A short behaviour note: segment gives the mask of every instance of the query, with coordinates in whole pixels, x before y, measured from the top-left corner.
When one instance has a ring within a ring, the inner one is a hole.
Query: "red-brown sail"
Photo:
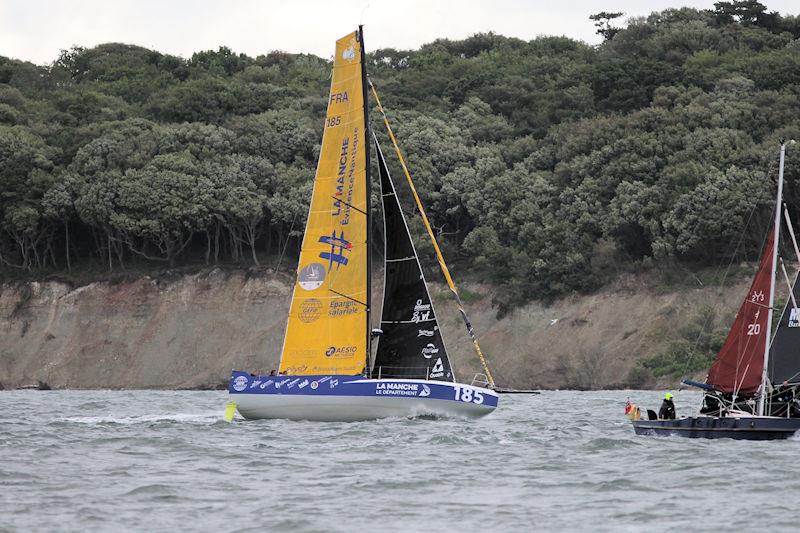
[[[706,378],[707,383],[724,392],[753,393],[760,387],[763,368],[765,344],[768,335],[767,324],[769,313],[769,301],[773,247],[773,232],[771,232],[762,255],[759,268],[746,298],[738,312],[732,327]]]

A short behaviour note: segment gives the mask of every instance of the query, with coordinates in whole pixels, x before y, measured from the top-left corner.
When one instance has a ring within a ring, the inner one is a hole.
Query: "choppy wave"
[[[220,413],[197,414],[179,413],[164,413],[158,414],[134,416],[78,416],[58,418],[54,419],[55,422],[71,422],[90,425],[107,424],[113,424],[128,425],[158,422],[197,423],[204,424],[213,423],[220,420]]]
[[[791,497],[800,487],[794,473],[800,438],[775,442],[704,441],[635,437],[622,412],[627,395],[644,406],[658,406],[658,394],[650,392],[548,392],[538,396],[503,395],[500,409],[482,420],[403,418],[351,423],[321,423],[278,421],[223,423],[224,392],[103,391],[61,392],[13,391],[0,393],[0,530],[119,531],[172,531],[179,528],[202,531],[366,531],[385,530],[432,531],[589,530],[598,531],[670,529],[713,530],[730,516],[713,519],[714,509],[731,509],[731,486],[753,512],[735,514],[737,529],[757,529],[768,519],[771,529],[792,529],[796,521]],[[689,415],[699,400],[695,392],[677,394],[679,410]]]

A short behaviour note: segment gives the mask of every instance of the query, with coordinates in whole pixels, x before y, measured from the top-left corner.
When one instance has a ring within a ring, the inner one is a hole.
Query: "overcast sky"
[[[644,15],[670,7],[689,6],[700,8],[712,8],[713,0],[435,0],[41,0],[0,0],[0,55],[44,64],[52,62],[61,50],[76,45],[89,47],[106,42],[121,42],[139,45],[188,58],[193,52],[227,46],[235,51],[255,56],[274,50],[312,53],[322,57],[331,56],[335,39],[364,23],[367,50],[388,47],[403,49],[414,48],[440,37],[460,39],[478,32],[491,31],[528,40],[540,35],[564,35],[594,44],[600,41],[588,16],[599,11],[624,11],[627,17]],[[798,0],[761,0],[768,8],[786,14],[796,14],[800,9]]]

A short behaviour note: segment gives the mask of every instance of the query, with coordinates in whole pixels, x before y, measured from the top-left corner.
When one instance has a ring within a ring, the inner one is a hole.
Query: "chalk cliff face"
[[[248,278],[244,272],[228,273],[216,270],[208,274],[183,276],[173,280],[156,280],[148,277],[120,284],[99,282],[73,289],[59,282],[32,283],[18,287],[5,286],[0,293],[0,382],[8,388],[43,381],[57,388],[178,388],[211,386],[223,383],[233,366],[263,371],[276,368],[291,291],[285,279],[276,277]]]
[[[284,274],[215,271],[159,278],[146,277],[123,283],[98,282],[76,288],[54,281],[0,285],[0,386],[11,388],[44,382],[55,388],[192,388],[222,386],[232,368],[264,373],[277,367],[291,292],[290,278]],[[637,360],[659,352],[700,305],[715,303],[720,315],[731,317],[746,289],[747,280],[721,291],[714,287],[655,294],[633,278],[593,295],[565,298],[546,307],[534,302],[499,319],[491,303],[491,287],[470,287],[479,295],[467,307],[498,385],[517,388],[620,387]],[[442,286],[431,288],[444,334],[459,380],[469,382],[481,369],[454,304]]]

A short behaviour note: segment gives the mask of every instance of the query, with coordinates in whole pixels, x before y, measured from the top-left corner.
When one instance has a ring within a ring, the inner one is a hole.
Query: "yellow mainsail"
[[[368,341],[368,220],[367,155],[369,148],[366,126],[362,64],[362,44],[357,31],[337,40],[329,99],[322,144],[300,256],[279,371],[294,375],[317,374],[358,374],[364,371],[367,359]]]

